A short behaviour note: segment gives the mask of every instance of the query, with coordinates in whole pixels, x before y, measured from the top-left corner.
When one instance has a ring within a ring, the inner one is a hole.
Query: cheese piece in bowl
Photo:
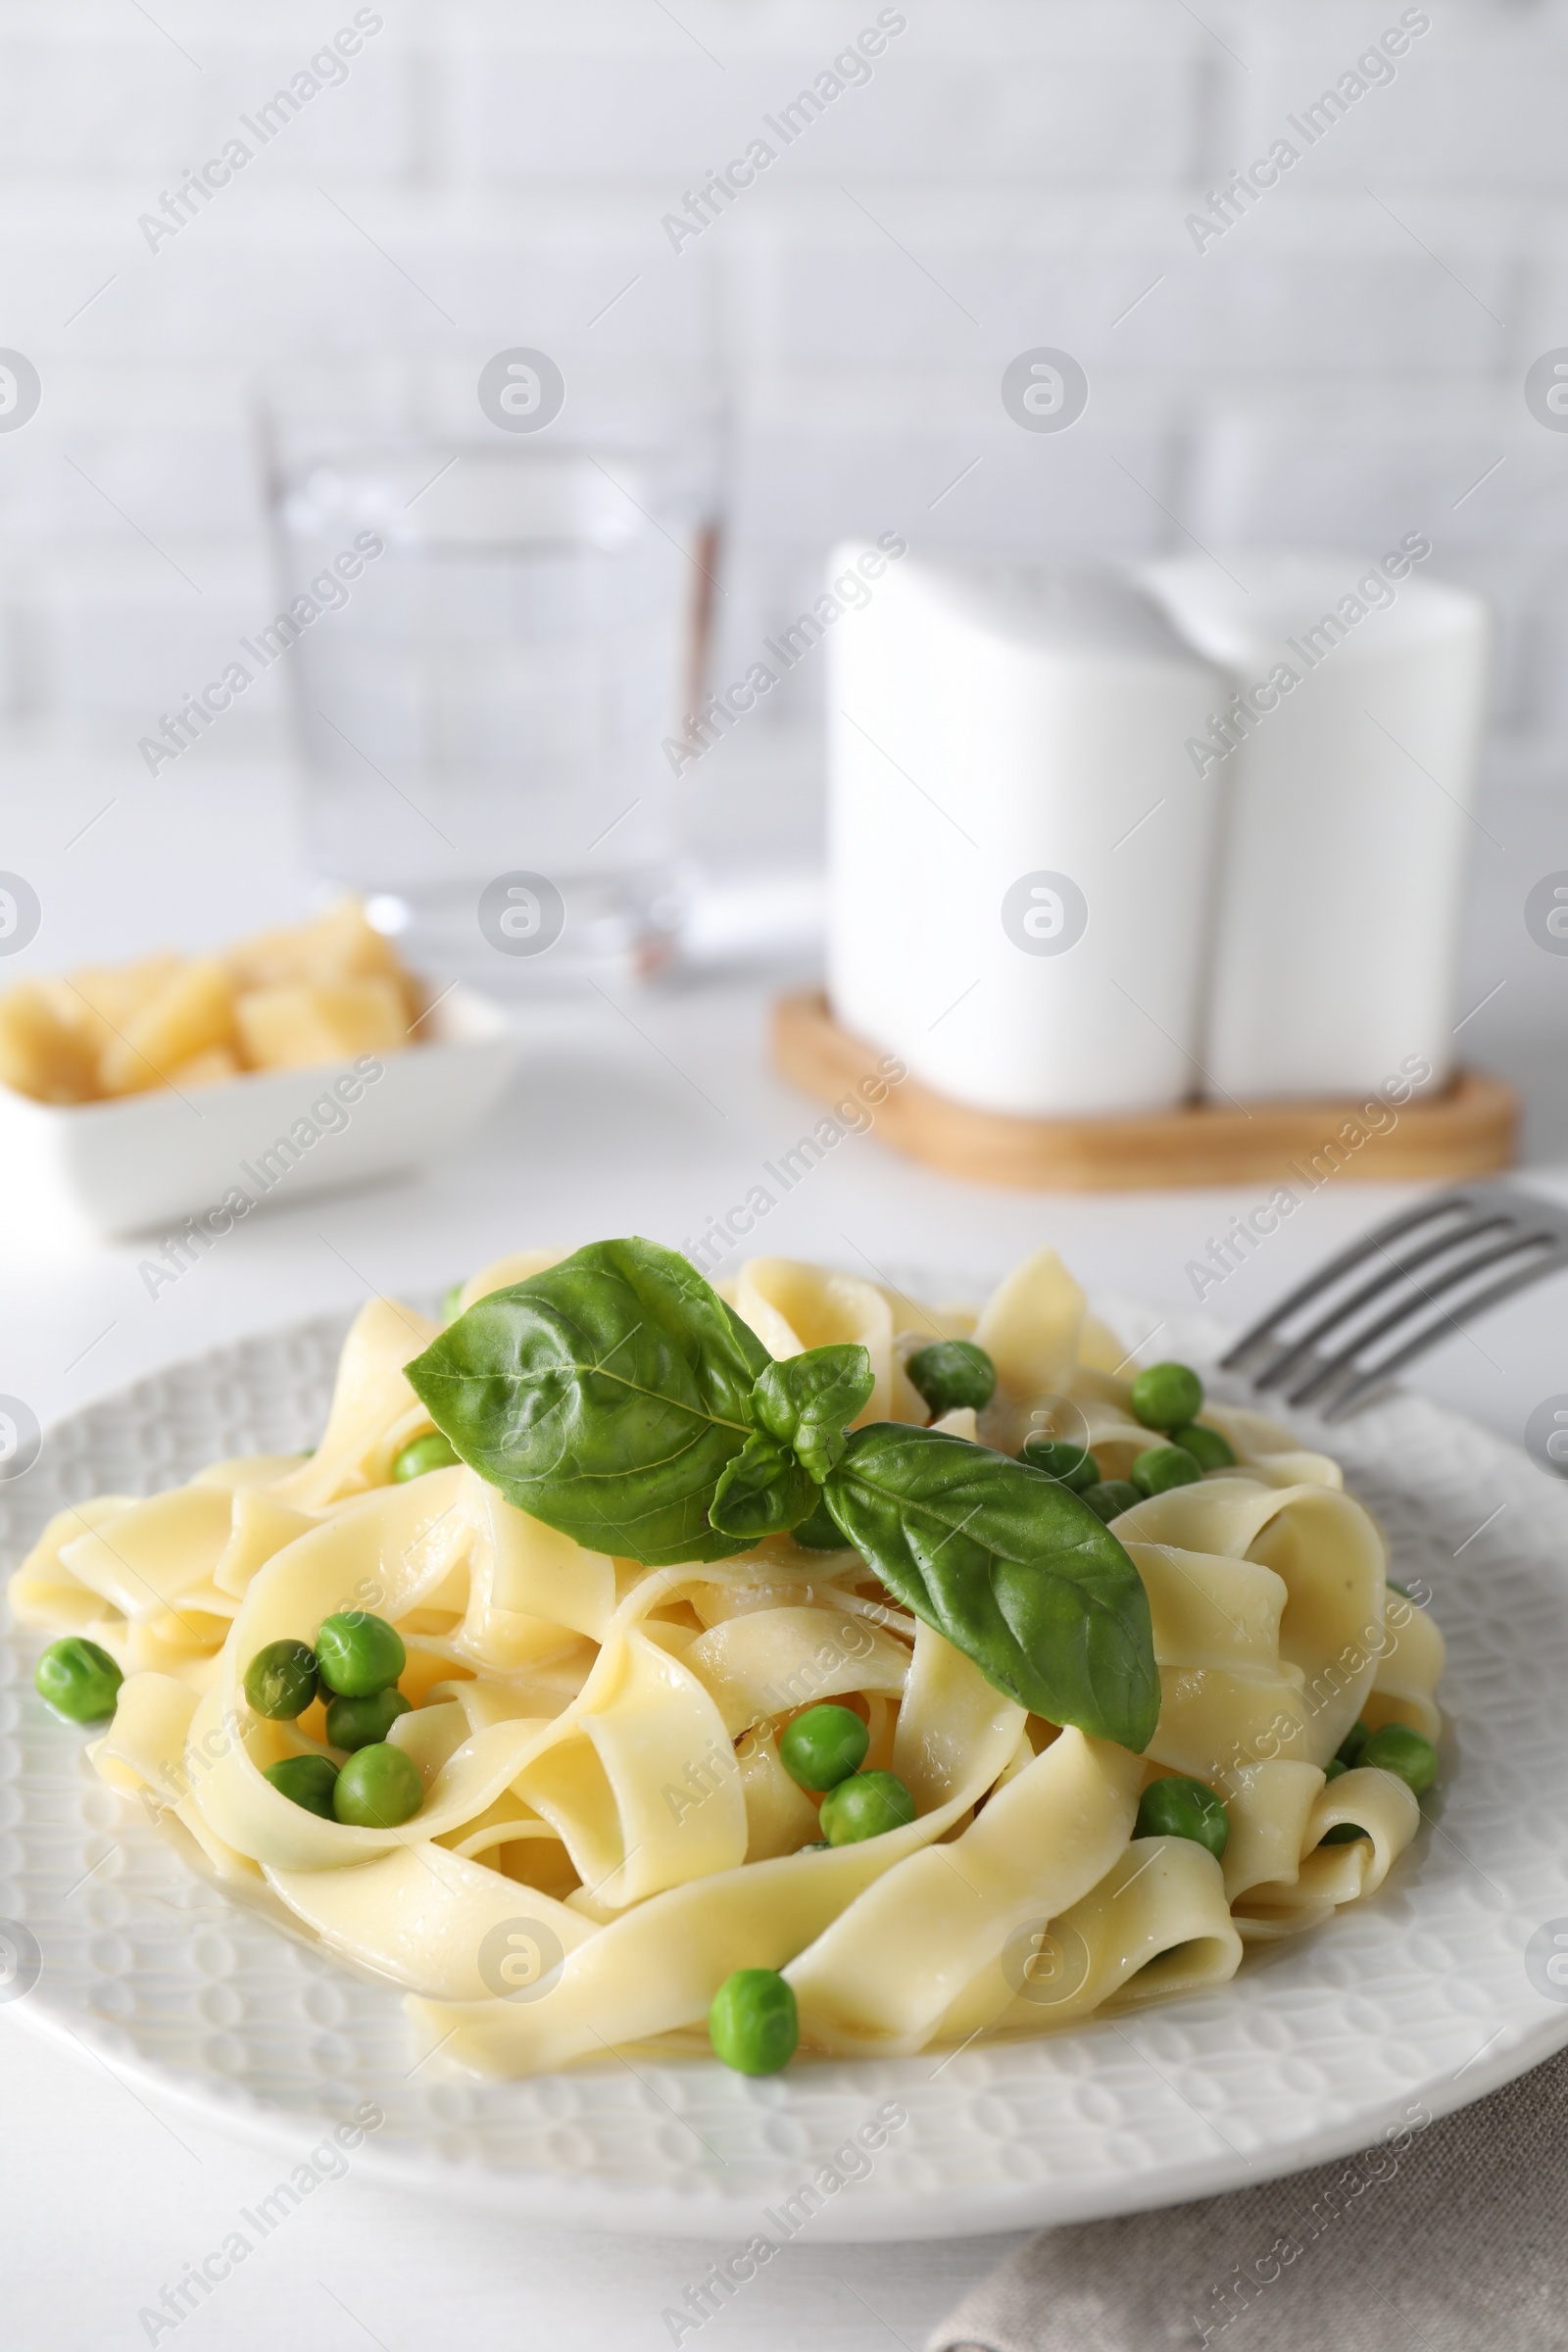
[[[220,1083],[248,1070],[282,1069],[326,1063],[367,1052],[393,1053],[416,1041],[425,994],[355,900],[345,899],[312,923],[240,942],[228,951],[189,958],[164,952],[123,966],[80,968],[63,976],[24,980],[0,996],[0,1082],[37,1101],[58,1103],[98,1101],[172,1086],[183,1090]]]

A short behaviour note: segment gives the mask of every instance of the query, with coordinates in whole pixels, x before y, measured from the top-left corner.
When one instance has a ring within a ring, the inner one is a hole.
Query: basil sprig
[[[823,1484],[847,1450],[849,1426],[869,1400],[875,1384],[867,1349],[858,1344],[835,1344],[808,1350],[795,1357],[770,1362],[754,1386],[754,1404],[760,1424],[775,1439],[789,1446],[815,1484]]]
[[[521,1509],[593,1548],[657,1566],[724,1559],[774,1533],[830,1519],[899,1599],[968,1657],[996,1687],[1038,1713],[1141,1751],[1154,1733],[1160,1698],[1147,1593],[1128,1553],[1079,1497],[1043,1472],[942,1432],[886,1422],[850,1430],[874,1388],[866,1349],[838,1344],[777,1361],[682,1256],[641,1239],[596,1243],[555,1267],[476,1302],[406,1368],[410,1382],[461,1457]]]
[[[875,1384],[867,1351],[861,1345],[834,1344],[804,1352],[795,1358],[770,1361],[754,1385],[751,1403],[760,1426],[721,1475],[708,1515],[713,1528],[752,1543],[802,1524],[817,1506],[822,1485],[848,1449],[848,1425],[868,1401]]]

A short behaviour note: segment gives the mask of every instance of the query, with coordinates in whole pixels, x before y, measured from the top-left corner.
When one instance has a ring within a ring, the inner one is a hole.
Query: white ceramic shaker
[[[1192,646],[1226,671],[1225,700],[1189,748],[1190,772],[1220,786],[1221,873],[1208,1026],[1201,1052],[1211,1095],[1241,1098],[1360,1095],[1402,1077],[1427,1091],[1444,1085],[1458,1058],[1456,987],[1463,874],[1483,837],[1475,821],[1491,639],[1488,607],[1474,594],[1424,575],[1431,541],[1414,531],[1381,559],[1247,549],[1155,564],[1141,575]]]
[[[1217,786],[1195,769],[1185,745],[1215,709],[1221,681],[1138,586],[1112,574],[906,553],[894,561],[857,543],[835,550],[832,575],[865,577],[867,593],[829,627],[829,995],[840,1026],[903,1057],[911,1074],[954,1100],[982,1109],[1047,1116],[1159,1109],[1198,1093]]]

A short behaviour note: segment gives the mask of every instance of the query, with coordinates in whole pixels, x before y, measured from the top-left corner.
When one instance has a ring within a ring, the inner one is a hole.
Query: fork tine
[[[1261,1392],[1281,1385],[1303,1360],[1316,1354],[1317,1345],[1334,1327],[1356,1314],[1361,1307],[1418,1266],[1507,1223],[1506,1216],[1500,1212],[1431,1240],[1418,1250],[1404,1253],[1306,1329],[1294,1344],[1287,1344],[1253,1382]]]
[[[1338,1255],[1321,1266],[1249,1329],[1221,1360],[1221,1369],[1235,1369],[1291,1315],[1381,1248],[1436,1216],[1457,1210],[1474,1210],[1474,1197],[1464,1191],[1451,1191],[1431,1198],[1373,1228]]]
[[[1355,1370],[1355,1360],[1365,1348],[1408,1322],[1426,1304],[1436,1303],[1441,1295],[1523,1250],[1540,1249],[1537,1236],[1511,1234],[1507,1239],[1474,1254],[1434,1279],[1430,1286],[1417,1284],[1418,1298],[1404,1298],[1371,1326],[1355,1336],[1337,1355],[1316,1367],[1306,1380],[1288,1394],[1292,1404],[1309,1404],[1348,1371]],[[1565,1262],[1560,1249],[1553,1249],[1545,1258],[1537,1257],[1527,1271],[1532,1281],[1553,1264]],[[1468,1318],[1454,1316],[1453,1323]]]
[[[1353,1379],[1323,1411],[1323,1418],[1332,1424],[1347,1418],[1372,1390],[1379,1387],[1434,1344],[1434,1334],[1425,1329],[1384,1361]],[[1447,1329],[1459,1327],[1551,1272],[1568,1267],[1568,1252],[1558,1250],[1553,1256],[1519,1270],[1447,1313],[1446,1324],[1439,1325],[1438,1336],[1447,1337]]]

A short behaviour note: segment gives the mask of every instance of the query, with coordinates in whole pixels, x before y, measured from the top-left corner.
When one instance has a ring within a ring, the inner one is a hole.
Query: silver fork
[[[1568,1210],[1504,1182],[1448,1189],[1379,1224],[1322,1266],[1248,1331],[1221,1360],[1223,1368],[1243,1372],[1259,1392],[1282,1389],[1293,1405],[1314,1404],[1327,1422],[1344,1420],[1411,1362],[1486,1310],[1568,1265]],[[1286,1331],[1369,1260],[1378,1261],[1372,1274],[1303,1326]],[[1496,1278],[1448,1303],[1445,1299],[1495,1271]],[[1392,1293],[1384,1311],[1360,1318]]]

